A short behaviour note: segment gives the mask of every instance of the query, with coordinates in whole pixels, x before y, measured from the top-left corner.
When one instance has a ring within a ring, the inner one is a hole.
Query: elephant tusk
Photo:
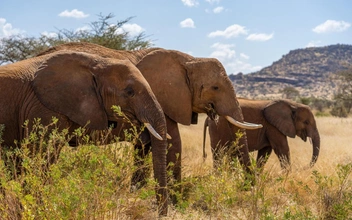
[[[171,140],[173,138],[167,133],[166,135],[167,139]]]
[[[225,116],[226,119],[232,124],[236,126],[241,128],[246,129],[252,130],[261,128],[263,127],[262,124],[257,124],[245,122],[240,122],[236,120],[229,116]]]
[[[153,136],[160,140],[164,140],[163,139],[155,130],[150,123],[144,123],[144,125]]]

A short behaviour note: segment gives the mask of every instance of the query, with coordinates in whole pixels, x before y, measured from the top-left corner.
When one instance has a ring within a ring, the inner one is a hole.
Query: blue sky
[[[334,44],[352,44],[352,1],[348,0],[228,0],[101,0],[97,1],[87,0],[62,0],[58,1],[38,0],[0,0],[0,37],[5,37],[20,33],[27,36],[38,36],[42,34],[50,34],[60,29],[77,30],[87,27],[90,22],[97,21],[99,14],[106,15],[112,12],[115,16],[110,22],[120,21],[130,17],[134,18],[122,28],[132,34],[143,32],[155,47],[160,47],[182,51],[197,57],[216,57],[223,63],[228,74],[241,72],[250,73],[270,65],[292,50],[312,46],[324,46]]]

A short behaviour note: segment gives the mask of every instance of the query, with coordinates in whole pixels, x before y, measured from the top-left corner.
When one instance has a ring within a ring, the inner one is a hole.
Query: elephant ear
[[[108,120],[100,97],[97,93],[94,77],[88,65],[91,61],[90,56],[80,53],[59,53],[48,58],[38,70],[32,83],[33,89],[40,102],[49,109],[64,115],[74,122],[81,126],[87,125],[87,128],[100,130],[108,127]]]
[[[296,134],[294,122],[293,120],[296,108],[283,100],[279,100],[269,103],[264,109],[264,116],[267,120],[268,122],[274,126],[281,132],[285,135],[294,138]]]
[[[191,124],[192,116],[192,99],[191,92],[188,85],[186,69],[183,66],[183,60],[186,60],[185,55],[176,51],[159,49],[153,51],[144,57],[137,65],[138,68],[146,79],[151,87],[165,114],[173,120],[179,123],[186,125]]]

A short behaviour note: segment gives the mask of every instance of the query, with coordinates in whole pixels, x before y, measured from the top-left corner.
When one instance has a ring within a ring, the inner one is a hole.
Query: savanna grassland
[[[199,124],[190,126],[181,126],[181,131],[183,146],[183,171],[182,194],[176,194],[179,200],[178,205],[170,205],[168,216],[163,219],[352,219],[352,118],[319,117],[316,119],[321,138],[321,147],[319,159],[313,168],[308,167],[313,152],[309,141],[304,142],[299,138],[289,139],[291,152],[292,172],[282,172],[277,157],[273,153],[262,172],[256,176],[256,185],[250,187],[244,183],[242,170],[236,160],[225,163],[215,172],[212,168],[212,162],[208,135],[206,145],[207,159],[203,161],[202,145],[203,123],[206,115],[200,115]],[[151,177],[146,187],[130,192],[129,182],[134,169],[132,161],[133,152],[129,143],[123,143],[97,147],[91,144],[86,144],[75,148],[63,147],[58,161],[47,171],[43,168],[44,161],[25,150],[19,153],[23,158],[25,173],[12,180],[9,176],[10,169],[1,162],[1,169],[5,170],[0,176],[3,192],[0,196],[0,219],[15,219],[20,209],[23,219],[156,219],[157,215],[153,182]],[[58,138],[61,134],[50,135],[58,143],[63,140]],[[30,137],[40,143],[40,135],[36,138]],[[2,150],[2,157],[7,153]],[[147,162],[150,166],[151,156]],[[12,158],[10,154],[4,158]]]
[[[352,127],[352,118],[317,117],[317,123],[321,138],[321,147],[319,159],[313,168],[308,167],[312,154],[312,147],[309,141],[304,142],[299,138],[288,138],[291,152],[292,172],[288,173],[282,172],[276,155],[272,153],[262,173],[258,178],[258,184],[248,191],[237,191],[236,184],[239,180],[235,178],[216,174],[212,181],[212,164],[209,139],[208,135],[206,145],[207,159],[203,163],[202,154],[202,144],[203,118],[198,125],[186,126],[181,126],[182,140],[184,144],[183,158],[184,176],[193,177],[199,175],[208,176],[209,192],[213,196],[213,204],[209,204],[205,211],[199,211],[188,215],[200,219],[327,219],[352,219],[352,139],[351,135]],[[228,200],[221,197],[226,197],[226,189],[228,194],[234,193],[237,201],[230,205]],[[231,181],[235,192],[231,192],[231,186],[223,182]],[[251,157],[256,158],[255,151]],[[175,219],[183,219],[182,215]],[[224,164],[224,170],[228,169]]]

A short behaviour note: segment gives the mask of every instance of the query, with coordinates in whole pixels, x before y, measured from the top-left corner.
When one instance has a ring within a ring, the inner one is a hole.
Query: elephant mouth
[[[302,130],[298,136],[305,142],[307,141],[307,136],[308,138],[307,131],[306,130]]]
[[[209,103],[205,108],[206,109],[206,113],[211,120],[216,120],[218,118],[218,114],[215,109],[215,107],[213,103]]]
[[[136,118],[134,114],[128,111],[123,111],[123,113],[115,113],[113,117],[111,117],[108,121],[109,125],[117,126],[120,121],[125,122],[123,123],[128,123],[132,125],[137,125],[137,126],[141,125],[141,122]]]

